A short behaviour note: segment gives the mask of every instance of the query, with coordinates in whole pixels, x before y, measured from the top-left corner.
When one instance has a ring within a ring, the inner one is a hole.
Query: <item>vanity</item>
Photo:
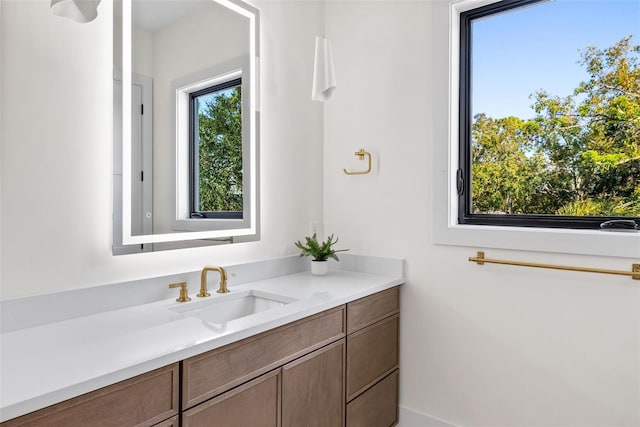
[[[400,268],[390,276],[365,271],[376,263],[367,257],[345,256],[347,265],[325,277],[313,277],[306,271],[240,284],[229,283],[231,293],[207,298],[194,298],[189,302],[177,304],[174,298],[10,332],[3,334],[3,363],[2,426],[184,426],[391,426],[398,421],[399,315],[399,286],[402,282],[402,260],[395,263]],[[230,303],[251,300],[255,310],[231,320],[216,318]],[[25,343],[38,337],[45,342],[30,345],[50,352],[39,356],[10,347],[19,342]],[[66,333],[56,344],[50,335],[55,334]],[[42,404],[48,400],[58,401],[52,405]],[[269,306],[267,300],[281,304]],[[100,370],[104,374],[90,378]]]

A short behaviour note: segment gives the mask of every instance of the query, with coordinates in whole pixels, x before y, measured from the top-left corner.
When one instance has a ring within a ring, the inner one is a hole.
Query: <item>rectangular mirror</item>
[[[207,245],[258,239],[259,230],[258,205],[258,131],[259,121],[258,100],[258,10],[240,0],[123,0],[114,2],[114,176],[114,255],[198,245]]]

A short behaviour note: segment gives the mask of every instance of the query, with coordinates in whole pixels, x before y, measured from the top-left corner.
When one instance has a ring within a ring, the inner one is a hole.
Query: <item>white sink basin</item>
[[[247,291],[231,292],[230,294],[222,296],[205,298],[201,301],[181,304],[170,309],[191,317],[197,318],[206,322],[216,324],[221,324],[269,310],[279,308],[297,300],[286,296],[268,293],[256,290],[245,290]]]

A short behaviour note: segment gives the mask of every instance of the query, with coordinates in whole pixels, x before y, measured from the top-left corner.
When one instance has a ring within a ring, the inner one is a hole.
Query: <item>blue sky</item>
[[[231,97],[234,88],[229,88],[222,90],[217,91],[204,95],[197,98],[198,102],[198,110],[199,114],[205,113],[208,109],[208,105],[211,101],[215,103],[217,96],[222,95],[226,97]]]
[[[534,113],[530,106],[534,103],[528,96],[541,88],[554,95],[569,96],[579,82],[587,79],[587,74],[578,63],[580,59],[579,51],[591,45],[601,48],[610,46],[629,34],[633,34],[632,44],[640,44],[640,0],[555,0],[500,15],[474,21],[473,28],[473,115],[483,112],[495,118],[513,115],[523,118],[533,117]]]

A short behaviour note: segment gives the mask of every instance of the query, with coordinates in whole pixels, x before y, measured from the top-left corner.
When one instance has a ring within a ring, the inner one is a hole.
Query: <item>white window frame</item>
[[[249,113],[250,115],[249,100],[247,96],[242,96],[242,107],[243,123],[242,127],[243,155],[243,219],[209,218],[191,218],[190,193],[191,178],[189,165],[190,161],[189,138],[189,98],[190,94],[199,90],[246,76],[249,57],[228,61],[213,68],[201,71],[195,74],[187,76],[175,81],[172,86],[174,98],[175,135],[177,140],[174,166],[175,190],[173,198],[175,216],[172,221],[172,229],[179,231],[195,231],[218,230],[219,237],[251,235],[255,232],[252,228],[254,215],[253,208],[254,202],[251,171]],[[250,93],[250,79],[242,78],[242,95]]]
[[[449,0],[445,2],[434,2],[432,20],[433,42],[432,49],[432,63],[436,64],[432,73],[433,107],[433,237],[436,244],[467,246],[479,248],[492,248],[631,258],[640,258],[640,233],[628,232],[610,232],[595,230],[586,230],[470,225],[458,225],[458,200],[456,184],[456,173],[458,166],[459,133],[458,129],[460,13],[494,3],[500,0]],[[438,42],[447,39],[448,43]]]

